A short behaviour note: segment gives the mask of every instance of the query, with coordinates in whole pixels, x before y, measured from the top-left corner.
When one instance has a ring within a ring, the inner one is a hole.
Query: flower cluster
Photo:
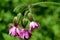
[[[27,27],[24,27],[21,29],[18,28],[22,27],[18,24],[16,19],[14,19],[14,25],[11,25],[9,31],[9,33],[10,35],[16,37],[14,36],[18,36],[20,38],[25,39],[23,38],[27,39],[31,37],[32,35],[32,30],[33,30],[39,27],[39,23],[35,22],[36,21],[31,20],[29,24],[29,29],[28,30],[24,29]],[[26,26],[26,25],[25,24],[25,26]]]

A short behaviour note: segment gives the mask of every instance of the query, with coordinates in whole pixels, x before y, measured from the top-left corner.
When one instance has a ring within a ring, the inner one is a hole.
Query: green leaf
[[[4,17],[4,10],[1,10],[0,15],[0,21],[2,21]]]
[[[7,34],[3,33],[3,36],[5,40],[22,40],[16,37],[13,37]]]
[[[14,17],[11,13],[10,11],[9,11],[5,13],[4,16],[4,22],[9,23],[7,22],[12,22],[13,17]]]
[[[0,31],[1,31],[5,29],[5,25],[4,24],[0,24]]]
[[[15,12],[19,12],[17,13],[22,12],[27,9],[25,4],[19,4],[18,7],[17,5],[13,11]]]
[[[52,27],[52,28],[55,35],[55,36],[60,37],[60,28],[59,27],[60,25],[57,25],[57,24]]]

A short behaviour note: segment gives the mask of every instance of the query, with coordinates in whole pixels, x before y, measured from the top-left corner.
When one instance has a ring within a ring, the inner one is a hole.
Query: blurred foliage
[[[8,25],[9,23],[13,23],[13,19],[15,15],[16,16],[19,12],[22,13],[29,8],[26,7],[26,5],[31,4],[33,5],[31,9],[32,13],[33,13],[34,19],[35,21],[40,23],[40,28],[36,30],[33,31],[32,33],[33,33],[31,38],[28,40],[60,40],[60,0],[0,0],[0,40],[21,40],[19,38],[10,36],[11,35],[8,35],[9,28]],[[14,8],[15,8],[15,9],[14,10]],[[29,27],[29,26],[28,25],[28,27]]]

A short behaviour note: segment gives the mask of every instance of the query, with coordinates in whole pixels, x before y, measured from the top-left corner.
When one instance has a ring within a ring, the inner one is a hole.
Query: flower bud
[[[21,25],[21,22],[23,18],[23,17],[21,13],[18,13],[17,16],[19,25],[20,23]]]
[[[25,17],[22,22],[23,27],[25,28],[28,22],[28,21]]]
[[[21,13],[18,13],[17,16],[18,19],[21,19],[22,15]]]
[[[31,21],[33,21],[33,17],[31,13],[28,13],[28,19]]]
[[[15,26],[18,24],[18,18],[16,17],[15,16],[13,21]]]

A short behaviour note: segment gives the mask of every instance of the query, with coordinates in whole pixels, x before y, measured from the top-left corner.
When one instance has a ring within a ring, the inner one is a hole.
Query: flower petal
[[[12,34],[10,35],[15,36],[16,35],[16,31],[15,33],[16,29],[17,28],[13,27],[11,29],[10,27],[9,34]]]
[[[19,37],[23,39],[24,39],[24,29],[20,30],[20,32]]]
[[[30,38],[32,33],[30,32],[32,31],[26,30],[25,33],[25,37],[26,39]]]
[[[30,30],[32,30],[39,27],[39,24],[33,21],[31,22],[30,23]]]

